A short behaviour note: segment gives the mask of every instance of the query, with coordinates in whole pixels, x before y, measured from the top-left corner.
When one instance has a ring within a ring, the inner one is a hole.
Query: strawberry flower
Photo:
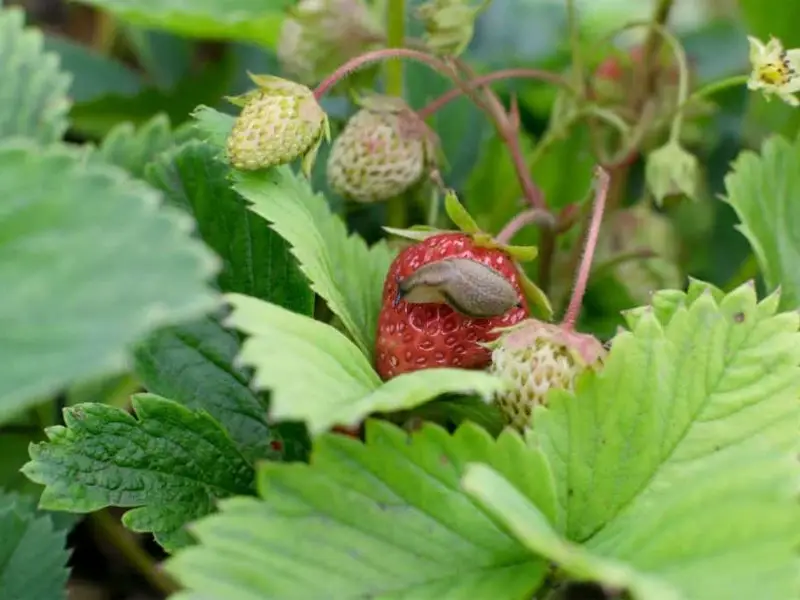
[[[773,37],[765,44],[753,36],[748,36],[750,48],[750,61],[752,65],[752,71],[746,87],[751,90],[762,90],[767,99],[772,95],[777,95],[781,100],[794,107],[800,105],[800,101],[794,94],[800,90],[800,49],[785,50],[779,39]]]

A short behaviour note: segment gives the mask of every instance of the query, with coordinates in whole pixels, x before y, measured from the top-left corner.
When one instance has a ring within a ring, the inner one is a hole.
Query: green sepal
[[[446,213],[453,223],[463,232],[467,234],[474,235],[482,233],[477,223],[458,199],[454,190],[447,190],[444,203]]]
[[[543,290],[536,285],[527,275],[518,263],[515,263],[520,277],[520,285],[525,296],[528,300],[532,311],[545,320],[551,320],[554,313],[549,299]]]
[[[501,245],[500,247],[514,259],[521,262],[530,262],[534,260],[538,257],[538,246],[525,246]]]
[[[425,225],[417,225],[407,229],[402,229],[383,226],[382,229],[388,233],[395,236],[416,241],[423,241],[433,236],[445,233],[455,233],[452,231],[439,229]]]

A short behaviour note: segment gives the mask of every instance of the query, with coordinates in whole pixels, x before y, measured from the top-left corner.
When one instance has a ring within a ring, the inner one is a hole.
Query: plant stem
[[[406,12],[405,0],[388,0],[387,15],[387,44],[389,48],[399,49],[404,47]],[[385,85],[386,95],[402,97],[404,90],[404,69],[401,61],[391,61],[386,63],[386,81]]]
[[[511,219],[495,237],[496,241],[501,244],[509,244],[514,236],[522,229],[528,225],[535,224],[552,229],[555,227],[555,220],[553,216],[550,212],[541,210],[536,208],[531,208],[520,213]]]
[[[405,0],[388,0],[387,15],[387,47],[395,49],[400,49],[404,47],[406,11]],[[403,97],[404,93],[404,66],[401,60],[389,61],[385,64],[385,93],[390,96]],[[401,194],[389,200],[387,207],[387,226],[401,229],[406,226],[407,215],[405,195]]]
[[[510,68],[471,78],[470,85],[476,87],[507,79],[530,79],[544,81],[558,86],[574,94],[574,90],[568,81],[556,74],[549,71],[525,68]],[[464,94],[465,90],[461,88],[453,88],[435,99],[418,111],[419,116],[424,119],[441,109],[445,105]]]
[[[562,322],[562,327],[566,330],[573,330],[579,317],[591,270],[600,229],[602,224],[610,182],[610,175],[601,167],[597,167],[596,172],[596,189],[591,219],[583,250],[583,254],[573,288],[571,297]]]
[[[449,66],[443,61],[425,52],[408,48],[384,48],[365,53],[353,58],[342,65],[318,85],[314,92],[317,101],[342,79],[354,72],[372,63],[397,59],[408,59],[424,64],[433,70],[458,83],[460,82]]]
[[[90,523],[96,532],[115,547],[130,565],[134,567],[147,581],[153,588],[161,592],[164,596],[168,596],[180,590],[180,586],[165,572],[159,569],[155,562],[141,547],[131,533],[124,528],[121,524],[104,509],[89,515]]]

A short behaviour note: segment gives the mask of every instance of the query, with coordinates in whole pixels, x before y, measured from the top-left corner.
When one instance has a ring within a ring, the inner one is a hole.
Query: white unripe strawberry
[[[489,371],[503,380],[505,384],[504,391],[498,394],[495,400],[507,423],[518,430],[523,430],[530,426],[533,407],[546,404],[546,393],[553,388],[572,390],[578,376],[586,370],[600,368],[607,352],[601,342],[593,336],[576,332],[555,324],[542,322],[535,319],[528,319],[508,329],[495,341],[487,345],[492,349],[492,363]]]
[[[438,140],[432,131],[401,98],[375,95],[364,98],[361,102],[362,108],[349,121],[339,136],[334,140],[327,164],[328,183],[335,192],[346,198],[357,202],[366,203],[388,200],[405,192],[421,181],[435,165]]]

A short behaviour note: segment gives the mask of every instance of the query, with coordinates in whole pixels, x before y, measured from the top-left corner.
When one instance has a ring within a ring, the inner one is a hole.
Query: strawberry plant
[[[800,512],[796,489],[800,425],[800,51],[793,2],[740,0],[737,11],[709,1],[709,17],[680,26],[681,2],[632,3],[619,14],[603,3],[442,0],[302,0],[297,3],[244,0],[85,0],[57,26],[37,21],[35,11],[0,5],[0,387],[0,600],[151,598],[222,600],[400,598],[708,600],[800,599]]]

